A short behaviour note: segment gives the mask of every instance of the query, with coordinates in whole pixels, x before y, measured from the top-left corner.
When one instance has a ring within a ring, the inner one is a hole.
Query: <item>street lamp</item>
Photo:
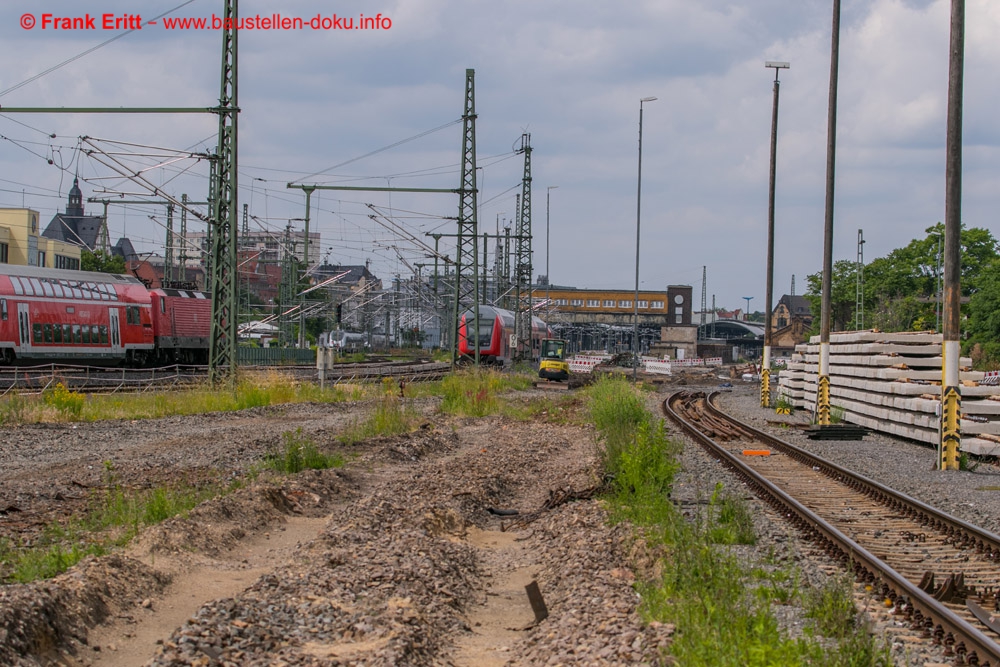
[[[775,77],[773,87],[773,102],[771,132],[769,186],[767,251],[766,264],[765,325],[763,355],[761,367],[761,407],[770,407],[770,359],[772,336],[771,316],[773,305],[774,224],[777,133],[778,107],[780,83],[778,75],[780,69],[790,68],[789,62],[767,61],[764,66],[775,69]]]
[[[637,382],[637,373],[639,349],[638,326],[638,305],[640,238],[641,196],[641,177],[642,137],[643,103],[657,100],[657,97],[645,97],[640,99],[639,130],[638,155],[637,200],[637,217],[636,230],[637,234],[636,251],[636,264],[635,281],[634,310],[633,355],[633,382]]]
[[[559,186],[548,186],[546,192],[546,320],[549,320],[550,304],[550,291],[551,279],[549,269],[549,246],[550,248],[549,237],[550,190],[559,188]]]

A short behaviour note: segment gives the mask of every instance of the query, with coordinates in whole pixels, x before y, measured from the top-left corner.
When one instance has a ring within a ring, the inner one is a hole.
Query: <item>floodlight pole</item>
[[[637,200],[636,243],[636,260],[634,306],[633,356],[633,382],[637,382],[637,373],[639,353],[638,320],[638,299],[639,277],[641,200],[642,129],[643,121],[643,103],[657,100],[657,97],[646,97],[640,99],[639,130],[638,155]]]

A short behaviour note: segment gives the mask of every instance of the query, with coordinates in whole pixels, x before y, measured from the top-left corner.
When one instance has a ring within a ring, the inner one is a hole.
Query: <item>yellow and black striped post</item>
[[[760,390],[761,407],[768,408],[771,406],[770,377],[770,370],[766,366],[762,368],[761,375],[761,392]]]

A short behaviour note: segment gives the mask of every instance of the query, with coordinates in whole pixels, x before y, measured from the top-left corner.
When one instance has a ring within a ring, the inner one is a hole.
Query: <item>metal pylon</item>
[[[455,269],[454,310],[452,320],[452,367],[458,362],[459,323],[465,307],[470,308],[473,314],[471,325],[476,366],[479,364],[479,349],[478,322],[480,298],[479,283],[477,214],[476,153],[474,69],[466,69],[466,76],[463,130],[462,168],[458,217],[458,228]]]
[[[220,96],[217,112],[219,116],[218,142],[210,224],[214,227],[212,237],[212,323],[209,358],[209,372],[211,381],[216,382],[226,377],[234,380],[237,367],[237,293],[238,289],[236,256],[237,232],[235,221],[237,200],[237,117],[239,113],[237,91],[237,0],[224,0],[223,22],[226,27],[222,32],[223,39]]]
[[[531,290],[533,270],[531,253],[531,157],[530,134],[523,134],[521,148],[517,151],[524,154],[524,167],[521,192],[519,200],[517,217],[515,261],[516,283],[515,329],[517,336],[517,357],[521,359],[531,359]]]

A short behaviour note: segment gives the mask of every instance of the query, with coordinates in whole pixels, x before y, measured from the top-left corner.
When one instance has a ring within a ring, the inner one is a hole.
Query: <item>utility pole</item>
[[[188,258],[186,250],[187,246],[187,205],[188,203],[187,194],[182,194],[181,197],[182,204],[180,218],[180,236],[182,240],[181,246],[179,250],[178,267],[178,281],[182,283],[186,281],[186,263]]]
[[[820,352],[817,388],[817,423],[821,426],[830,425],[830,348],[833,233],[834,221],[834,198],[837,104],[839,58],[840,0],[834,0],[831,37],[831,62],[829,86],[827,159],[825,209],[823,271],[822,278]]]
[[[462,303],[471,301],[472,322],[467,322],[466,329],[467,337],[471,327],[476,367],[480,363],[479,312],[480,299],[478,277],[479,272],[478,255],[476,157],[475,104],[474,69],[467,69],[464,99],[462,165],[455,271],[454,308],[451,327],[452,331],[452,369],[456,366],[458,359],[459,327]]]
[[[770,145],[769,194],[768,207],[768,227],[766,261],[766,279],[764,324],[765,328],[763,355],[761,366],[761,386],[760,393],[761,407],[768,408],[771,403],[770,374],[772,335],[773,287],[775,205],[777,138],[778,106],[780,89],[779,70],[789,68],[789,62],[768,61],[766,67],[775,69],[775,77],[773,85],[773,102]]]
[[[960,298],[962,158],[963,117],[965,0],[951,0],[951,15],[946,158],[946,188],[944,244],[944,271],[941,418],[940,470],[958,470],[961,439],[961,388],[959,371],[960,351]]]
[[[706,320],[707,297],[706,293],[707,289],[707,266],[703,266],[703,271],[701,295],[701,310],[700,325],[703,331]]]

